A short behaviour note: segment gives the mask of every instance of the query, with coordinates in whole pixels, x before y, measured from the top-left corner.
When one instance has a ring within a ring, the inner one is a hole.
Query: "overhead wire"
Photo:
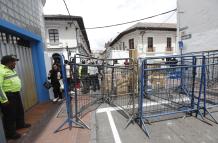
[[[173,12],[173,14],[172,14],[167,18],[165,19],[163,23],[160,23],[161,25],[167,21],[176,13],[177,9],[176,7],[175,9],[174,9],[164,12],[150,16],[143,18],[139,19],[126,22],[116,24],[101,26],[92,27],[81,29],[79,30],[82,31],[97,29],[100,29],[114,27],[128,24],[138,22],[149,19],[163,15]],[[69,16],[71,16],[70,12],[68,8],[68,6],[65,0],[63,0],[63,1],[65,5],[65,7],[67,11]],[[76,27],[77,27],[74,22],[72,20],[72,24]],[[77,29],[79,28],[75,28]]]
[[[147,17],[139,19],[126,22],[115,24],[103,26],[91,27],[83,29],[80,30],[84,30],[88,29],[86,30],[95,29],[99,29],[112,27],[119,26],[132,23],[142,21],[148,19],[149,19],[163,15],[173,12],[175,12],[171,15],[175,15],[174,14],[177,9],[176,8],[162,13],[161,13]],[[71,15],[66,2],[65,0],[63,0],[63,1],[65,5],[65,7],[67,11],[69,16],[71,16]],[[74,22],[73,24],[75,25]]]
[[[128,24],[141,21],[148,19],[149,19],[159,16],[167,14],[173,12],[174,12],[178,9],[172,9],[174,10],[169,10],[169,11],[158,14],[144,18],[143,18],[136,20],[125,22],[117,24],[108,25],[106,26],[100,26],[96,27],[86,28],[87,29],[94,29],[107,28],[117,26]]]
[[[65,7],[67,11],[69,16],[71,16],[71,15],[66,2],[65,0],[63,0],[63,1],[65,5]],[[72,20],[72,24],[76,27],[76,26]]]

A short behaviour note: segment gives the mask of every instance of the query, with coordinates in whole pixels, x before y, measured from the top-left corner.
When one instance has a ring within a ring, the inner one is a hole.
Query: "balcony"
[[[155,52],[155,47],[148,47],[147,50],[147,52],[151,53]]]
[[[167,47],[164,49],[166,49],[165,53],[168,54],[169,54],[173,53],[173,49],[175,48],[171,47]]]

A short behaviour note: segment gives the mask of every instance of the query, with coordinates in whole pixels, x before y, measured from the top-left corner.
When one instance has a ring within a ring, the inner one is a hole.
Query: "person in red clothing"
[[[128,59],[125,59],[124,65],[127,66],[129,65]]]

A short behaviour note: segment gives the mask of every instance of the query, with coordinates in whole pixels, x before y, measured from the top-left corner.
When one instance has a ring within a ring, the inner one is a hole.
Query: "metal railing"
[[[145,124],[154,121],[160,121],[162,116],[167,116],[167,118],[174,117],[173,114],[179,115],[182,113],[196,113],[196,118],[199,114],[203,120],[208,114],[216,124],[218,123],[209,110],[210,109],[218,106],[218,51],[206,51],[202,52],[198,52],[185,54],[180,56],[176,56],[148,57],[143,60],[141,67],[140,80],[140,89],[138,115],[138,122],[140,126],[149,137],[149,133]]]
[[[65,94],[68,119],[69,125],[72,126],[72,123],[79,124],[81,127],[88,128],[79,118],[89,112],[98,108],[103,103],[107,103],[111,106],[115,106],[118,111],[123,111],[128,119],[127,125],[135,119],[143,130],[149,137],[149,132],[146,124],[152,122],[168,118],[180,117],[189,114],[195,113],[196,117],[200,116],[204,120],[205,115],[210,115],[215,122],[218,123],[209,110],[210,109],[216,107],[218,104],[218,51],[210,51],[208,52],[202,52],[180,55],[182,56],[172,56],[150,57],[139,59],[140,65],[138,76],[136,72],[136,68],[139,64],[136,65],[132,59],[125,58],[123,59],[99,59],[82,55],[75,55],[75,57],[70,60],[70,70],[71,80],[67,76],[64,64],[62,64],[62,68],[65,87]],[[75,118],[75,121],[70,119]]]

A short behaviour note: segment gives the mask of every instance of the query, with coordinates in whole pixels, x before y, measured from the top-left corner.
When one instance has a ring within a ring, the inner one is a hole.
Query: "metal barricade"
[[[200,111],[199,114],[202,116],[206,117],[206,115],[208,115],[216,122],[214,123],[218,123],[216,119],[214,118],[209,110],[210,109],[216,109],[214,108],[218,106],[218,62],[218,51],[205,51],[201,52],[193,53],[190,54],[196,57],[196,63],[200,65],[202,65],[202,69],[196,71],[196,75],[195,79],[199,82],[197,83],[202,83],[201,86],[197,84],[195,86],[195,97],[197,94],[198,93],[203,95],[199,96],[198,97],[200,102],[198,106],[199,106],[198,109],[203,109],[203,115]]]
[[[91,57],[89,57],[81,55],[75,55],[74,59],[72,60],[75,61],[71,63],[73,68],[72,72],[74,76],[73,77],[71,84],[71,88],[75,91],[77,98],[78,99],[74,100],[74,104],[76,104],[75,111],[75,115],[78,116],[82,116],[89,112],[90,111],[95,110],[100,105],[102,100],[103,100],[104,95],[102,87],[101,88],[102,76],[103,61],[104,60]]]
[[[207,108],[211,108],[215,106],[218,106],[218,53],[216,52],[214,53],[209,53],[204,56],[206,56],[205,60],[206,76],[206,106]]]
[[[195,56],[174,56],[170,57],[167,57],[159,57],[145,58],[143,62],[142,61],[141,72],[140,87],[139,106],[138,110],[139,124],[146,134],[149,136],[149,133],[145,125],[145,121],[149,122],[157,120],[160,120],[160,117],[168,115],[169,118],[172,114],[185,113],[191,113],[201,109],[201,102],[200,98],[202,93],[200,89],[196,95],[196,85],[203,86],[202,80],[196,80],[196,74],[198,70],[202,77],[202,65],[197,65]]]
[[[183,115],[189,113],[196,113],[196,118],[199,114],[202,118],[209,114],[216,123],[218,123],[208,109],[218,106],[218,51],[210,51],[206,52],[199,52],[186,54],[179,56],[148,57],[144,59],[139,59],[140,67],[138,70],[138,63],[136,64],[131,58],[115,59],[100,59],[77,54],[72,58],[68,64],[70,67],[68,73],[62,59],[61,61],[62,73],[64,81],[64,90],[66,101],[67,114],[68,118],[56,131],[58,131],[67,122],[71,128],[73,122],[83,128],[90,128],[84,124],[80,118],[87,113],[98,108],[103,103],[107,103],[111,106],[118,107],[114,109],[121,111],[123,115],[129,119],[127,126],[132,120],[136,119],[140,126],[149,137],[149,133],[145,124],[163,119]],[[140,71],[138,75],[136,71]]]
[[[119,59],[99,59],[82,55],[76,55],[71,63],[71,67],[73,67],[72,73],[74,74],[73,79],[71,83],[71,87],[75,93],[75,97],[74,104],[76,105],[74,109],[75,116],[82,116],[89,112],[89,111],[97,109],[102,103],[108,103],[109,105],[117,107],[116,110],[122,110],[125,114],[129,121],[128,123],[133,120],[135,104],[135,90],[134,83],[137,83],[137,79],[134,76],[134,70],[133,61],[127,58]]]
[[[108,99],[109,104],[116,106],[120,110],[124,111],[124,112],[130,120],[134,116],[135,102],[135,85],[137,82],[135,75],[134,67],[134,63],[132,59],[107,59],[105,61],[103,77],[103,87],[106,99]]]
[[[204,83],[202,91],[204,96],[204,110],[203,114],[205,118],[207,114],[208,115],[212,118],[212,119],[214,122],[218,124],[218,121],[213,116],[209,110],[210,109],[215,109],[217,108],[214,108],[218,106],[218,69],[218,52],[216,51],[209,51],[206,53],[204,53],[203,60],[204,73],[205,73],[203,77],[203,83]]]

